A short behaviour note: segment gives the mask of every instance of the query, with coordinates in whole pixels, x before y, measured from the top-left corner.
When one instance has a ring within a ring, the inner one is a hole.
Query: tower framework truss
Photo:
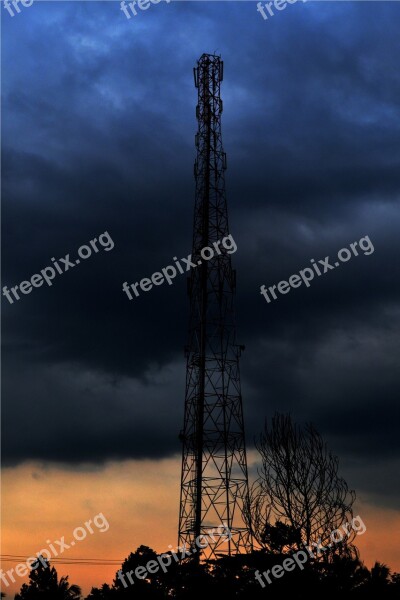
[[[231,263],[231,255],[237,247],[229,231],[225,185],[226,155],[223,150],[221,128],[222,101],[220,95],[220,88],[223,77],[223,62],[219,56],[203,54],[194,69],[195,86],[198,90],[198,103],[196,110],[198,129],[195,140],[197,153],[194,169],[196,185],[192,261],[195,265],[188,280],[188,291],[190,302],[189,341],[186,349],[187,365],[184,425],[180,438],[183,444],[179,525],[179,544],[194,549],[200,554],[198,541],[202,535],[207,538],[207,546],[201,551],[203,559],[215,558],[220,554],[235,554],[250,551],[252,546],[250,529],[244,516],[249,510],[248,478],[239,364],[240,353],[243,347],[237,345],[234,308],[236,278]],[[226,527],[225,533],[209,535],[209,531],[222,525]]]

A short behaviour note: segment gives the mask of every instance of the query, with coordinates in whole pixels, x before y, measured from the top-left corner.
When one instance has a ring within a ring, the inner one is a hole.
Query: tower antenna
[[[183,444],[179,525],[179,544],[196,550],[196,557],[208,560],[220,554],[230,555],[250,551],[252,547],[251,531],[245,516],[249,514],[249,490],[239,366],[240,351],[244,348],[237,345],[234,309],[236,278],[231,262],[231,255],[236,249],[236,245],[229,233],[225,185],[226,155],[222,147],[221,117],[223,106],[220,94],[220,86],[223,79],[223,63],[220,56],[203,54],[194,69],[194,80],[199,95],[196,110],[198,129],[195,140],[197,151],[194,172],[196,185],[192,261],[195,265],[188,280],[188,291],[190,302],[189,340],[186,351],[187,363],[184,426],[180,437]],[[209,543],[202,551],[196,541],[200,536],[205,536]],[[220,526],[221,536],[214,532]],[[207,535],[214,528],[213,537]]]

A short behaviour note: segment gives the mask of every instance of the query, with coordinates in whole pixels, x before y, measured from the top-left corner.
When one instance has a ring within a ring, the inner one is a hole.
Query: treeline
[[[369,570],[347,547],[345,555],[334,555],[321,559],[311,559],[304,564],[282,574],[277,567],[293,555],[262,550],[250,554],[224,557],[206,564],[198,564],[190,560],[181,563],[173,562],[166,570],[159,569],[153,573],[147,571],[150,562],[157,561],[158,555],[148,547],[141,546],[125,560],[111,585],[105,583],[102,587],[92,589],[86,600],[116,600],[120,599],[145,600],[193,600],[201,597],[205,600],[218,600],[222,598],[242,600],[256,600],[261,599],[280,600],[284,597],[306,600],[316,597],[335,600],[359,599],[388,600],[400,599],[400,574],[391,574],[388,567],[379,563]],[[58,578],[55,568],[39,564],[38,568],[31,571],[29,583],[23,585],[20,594],[15,595],[15,600],[83,600],[79,586],[69,584],[68,577]],[[134,575],[141,566],[146,573],[145,579],[140,579]],[[125,575],[132,572],[133,585]],[[263,573],[268,573],[269,584]],[[280,574],[275,578],[271,573]]]

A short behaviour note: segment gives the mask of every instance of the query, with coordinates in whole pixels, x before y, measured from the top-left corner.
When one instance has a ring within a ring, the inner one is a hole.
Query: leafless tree
[[[280,551],[312,544],[320,540],[323,545],[332,547],[329,553],[344,550],[350,545],[355,533],[351,527],[347,527],[347,534],[341,526],[351,523],[355,491],[349,490],[345,480],[338,475],[338,458],[331,453],[313,425],[309,424],[302,428],[293,423],[289,415],[276,414],[272,419],[271,428],[267,423],[256,445],[262,460],[257,479],[251,489],[249,520],[256,540],[262,547]],[[339,541],[340,533],[331,538],[332,532],[339,529],[344,539]]]

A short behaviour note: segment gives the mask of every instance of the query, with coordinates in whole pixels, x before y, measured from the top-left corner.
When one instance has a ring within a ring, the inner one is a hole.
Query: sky
[[[117,2],[36,2],[12,17],[2,10],[3,124],[2,146],[3,202],[3,286],[13,287],[68,254],[75,259],[79,247],[106,232],[114,245],[97,253],[11,304],[3,294],[3,553],[27,556],[103,511],[111,528],[81,542],[68,556],[123,558],[142,543],[161,551],[176,544],[180,467],[178,435],[183,423],[188,307],[185,275],[130,300],[122,290],[122,282],[134,283],[172,263],[173,256],[186,257],[191,251],[194,198],[193,176],[196,92],[192,69],[203,52],[221,54],[224,61],[223,102],[223,141],[228,160],[226,179],[231,233],[238,247],[232,258],[237,274],[237,340],[247,346],[241,360],[242,387],[251,477],[256,473],[255,435],[275,411],[290,412],[298,423],[313,422],[340,460],[341,473],[357,494],[356,508],[368,526],[359,544],[367,564],[379,559],[400,571],[400,553],[393,540],[400,531],[399,340],[400,108],[399,2],[298,2],[264,21],[253,2],[162,2],[127,19]],[[271,286],[310,266],[310,260],[331,257],[367,235],[375,251],[360,255],[268,304],[260,293],[260,285]],[[111,580],[116,569],[67,567],[59,568],[85,589]]]

